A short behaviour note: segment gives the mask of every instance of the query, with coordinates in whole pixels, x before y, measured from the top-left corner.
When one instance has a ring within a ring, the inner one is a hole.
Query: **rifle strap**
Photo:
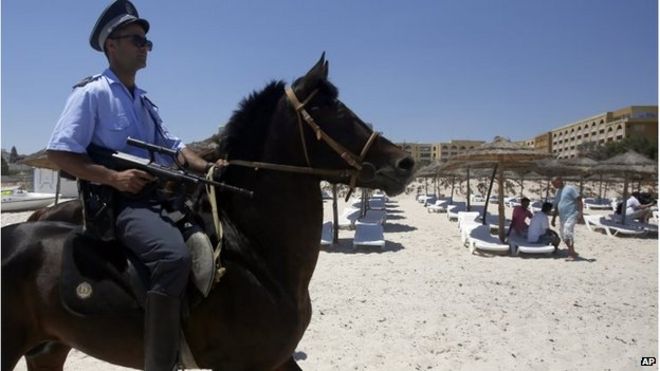
[[[224,274],[226,270],[221,264],[220,256],[222,248],[222,243],[223,233],[222,226],[220,222],[217,204],[217,200],[215,190],[215,186],[206,183],[206,188],[208,199],[211,205],[215,230],[218,241],[217,245],[214,250],[214,259],[216,268],[215,283],[218,283],[221,278]],[[206,177],[207,180],[213,180],[215,170],[215,166],[210,166],[207,172]]]

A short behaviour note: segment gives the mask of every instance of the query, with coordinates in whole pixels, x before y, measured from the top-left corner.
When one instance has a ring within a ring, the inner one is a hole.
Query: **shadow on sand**
[[[596,258],[587,258],[580,256],[573,260],[569,258],[567,250],[563,249],[551,254],[531,254],[521,253],[517,256],[512,256],[508,253],[492,253],[476,250],[473,255],[486,258],[491,258],[499,256],[501,257],[518,258],[526,260],[545,259],[563,259],[569,262],[584,262],[591,263],[596,262]]]
[[[409,232],[417,230],[417,228],[406,224],[394,223],[390,223],[388,222],[384,224],[384,232]],[[391,218],[387,217],[389,218],[387,219],[393,219]]]
[[[359,254],[383,253],[388,252],[396,252],[405,248],[399,243],[392,242],[386,240],[385,247],[381,249],[380,247],[376,247],[362,246],[355,248],[353,246],[353,240],[344,238],[339,240],[338,244],[336,244],[329,246],[322,246],[320,250],[329,253]]]

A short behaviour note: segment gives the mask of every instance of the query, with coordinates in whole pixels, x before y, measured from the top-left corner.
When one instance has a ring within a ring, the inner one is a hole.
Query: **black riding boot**
[[[178,352],[180,344],[181,320],[181,300],[177,297],[173,297],[150,290],[147,294],[146,304],[145,325],[144,341],[145,347],[145,371],[173,371],[177,365]]]

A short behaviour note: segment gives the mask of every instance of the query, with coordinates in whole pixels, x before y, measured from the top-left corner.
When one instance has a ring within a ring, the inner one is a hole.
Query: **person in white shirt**
[[[648,220],[651,214],[651,208],[655,203],[644,204],[646,205],[641,204],[639,200],[640,196],[639,192],[633,192],[626,202],[626,218],[633,219],[638,219],[645,224]]]
[[[557,249],[560,243],[560,239],[557,233],[550,229],[548,217],[552,210],[553,204],[546,201],[542,206],[541,211],[534,214],[529,225],[527,238],[528,242],[544,244],[552,244]]]

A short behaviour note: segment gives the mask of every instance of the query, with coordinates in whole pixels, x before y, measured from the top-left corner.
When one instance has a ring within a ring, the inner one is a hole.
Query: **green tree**
[[[17,150],[15,146],[12,146],[10,153],[9,159],[9,163],[15,163],[18,159],[18,155]]]
[[[1,157],[1,168],[0,170],[1,174],[6,175],[10,174],[9,173],[9,168],[8,164],[3,157],[2,159]]]
[[[597,160],[604,160],[626,152],[632,150],[654,160],[658,160],[658,144],[645,137],[639,136],[631,136],[617,142],[609,142],[603,145],[599,145],[594,142],[581,143],[578,147],[581,156],[582,155]]]

